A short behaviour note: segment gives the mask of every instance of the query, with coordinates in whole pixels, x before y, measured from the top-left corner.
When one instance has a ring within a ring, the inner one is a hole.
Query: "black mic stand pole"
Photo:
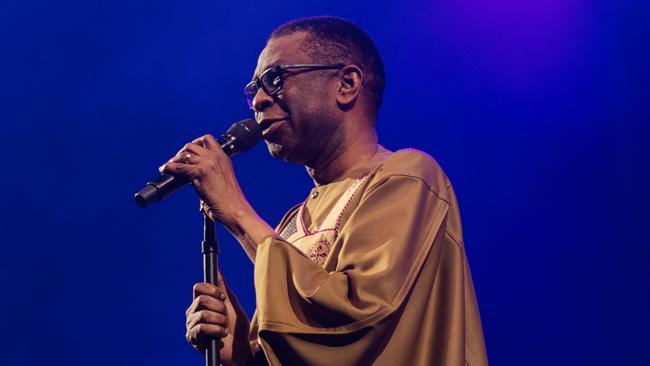
[[[204,281],[213,285],[217,286],[218,270],[218,262],[219,246],[216,234],[214,221],[204,212],[204,238],[202,242],[202,252],[204,267]],[[220,340],[216,339],[211,339],[206,351],[206,366],[219,366],[220,364],[219,344]]]

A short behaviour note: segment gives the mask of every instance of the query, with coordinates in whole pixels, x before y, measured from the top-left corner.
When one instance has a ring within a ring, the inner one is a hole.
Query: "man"
[[[379,145],[374,127],[384,87],[384,66],[370,38],[349,21],[331,17],[318,17],[295,20],[274,30],[260,56],[254,77],[245,92],[272,156],[305,165],[316,186],[304,203],[290,210],[275,231],[257,215],[242,193],[229,160],[212,136],[206,135],[185,146],[161,171],[190,177],[210,217],[223,223],[235,236],[254,263],[257,312],[251,323],[221,278],[219,288],[201,282],[194,287],[194,300],[187,312],[187,341],[202,351],[210,338],[220,338],[223,343],[220,355],[223,365],[267,363],[274,365],[487,365],[479,314],[464,250],[457,204],[449,181],[432,158],[415,150],[388,151]]]

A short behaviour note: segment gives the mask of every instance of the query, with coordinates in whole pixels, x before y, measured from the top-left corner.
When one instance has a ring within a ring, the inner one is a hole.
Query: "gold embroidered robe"
[[[435,161],[425,153],[409,149],[393,153],[381,148],[377,155],[361,169],[338,181],[314,188],[304,204],[295,207],[288,212],[277,228],[283,238],[268,237],[258,245],[254,266],[257,310],[251,326],[251,341],[261,346],[270,365],[488,365],[477,303],[465,252],[457,203],[450,182]]]

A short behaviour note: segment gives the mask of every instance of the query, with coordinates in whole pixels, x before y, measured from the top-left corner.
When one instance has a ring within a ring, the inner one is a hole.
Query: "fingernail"
[[[220,296],[219,296],[221,300],[225,300],[226,299],[226,295],[224,293],[220,293]]]

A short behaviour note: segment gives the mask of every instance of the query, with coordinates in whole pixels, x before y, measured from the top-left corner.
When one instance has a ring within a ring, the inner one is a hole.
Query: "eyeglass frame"
[[[269,96],[273,97],[279,93],[282,89],[285,81],[282,77],[283,73],[291,69],[310,69],[303,72],[320,70],[335,69],[341,69],[347,65],[339,63],[337,64],[295,64],[275,65],[265,70],[260,76],[255,78],[244,87],[244,94],[248,105],[251,110],[254,110],[253,101],[260,89],[261,89]],[[262,81],[264,75],[272,71],[277,71],[280,78],[280,83],[276,90],[272,91],[269,90]],[[249,97],[247,91],[252,85],[256,87],[255,92],[249,100]]]

